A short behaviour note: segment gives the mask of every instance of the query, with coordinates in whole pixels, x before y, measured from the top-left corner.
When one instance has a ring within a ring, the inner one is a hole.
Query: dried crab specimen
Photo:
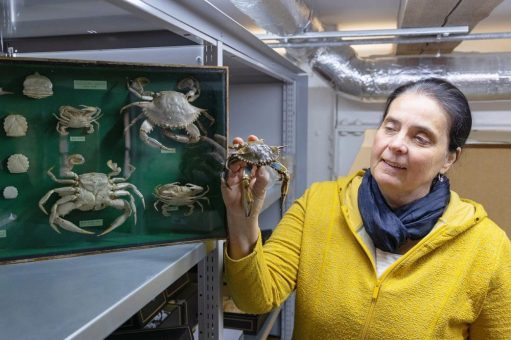
[[[288,185],[290,176],[285,166],[278,161],[281,149],[285,146],[269,146],[265,144],[263,140],[258,140],[229,146],[230,153],[225,164],[224,179],[226,184],[229,171],[229,166],[233,163],[239,161],[246,163],[244,170],[243,168],[242,187],[243,192],[242,201],[246,217],[250,216],[254,199],[249,186],[251,178],[252,169],[253,165],[258,167],[267,165],[274,169],[280,176],[282,182],[281,189],[281,204],[283,204],[288,191]]]
[[[4,123],[3,125],[5,132],[8,137],[22,137],[26,135],[28,128],[28,124],[26,119],[23,115],[15,114],[10,114],[4,119]]]
[[[58,227],[73,232],[85,234],[95,234],[83,229],[63,217],[77,209],[83,211],[101,210],[107,207],[112,207],[119,210],[123,210],[123,214],[115,219],[113,223],[105,230],[97,235],[102,236],[122,225],[133,213],[135,224],[137,211],[134,197],[127,189],[131,189],[141,200],[145,209],[145,202],[143,196],[136,186],[130,183],[126,182],[135,168],[131,165],[127,177],[116,177],[122,169],[110,160],[106,164],[112,170],[109,174],[93,172],[79,175],[71,170],[75,164],[83,164],[85,160],[79,153],[69,156],[67,169],[64,173],[62,178],[57,178],[52,172],[52,167],[47,172],[48,176],[55,182],[67,185],[49,191],[40,199],[39,206],[42,211],[47,214],[44,205],[53,193],[57,193],[60,197],[51,207],[49,219],[50,226],[60,234]]]
[[[4,188],[3,193],[3,197],[6,199],[14,199],[18,197],[18,189],[14,186],[8,186]]]
[[[155,186],[153,195],[158,199],[154,204],[154,208],[158,211],[158,205],[161,204],[162,214],[165,216],[170,216],[170,211],[175,210],[176,207],[183,206],[187,206],[190,210],[183,215],[188,216],[192,214],[194,209],[195,204],[199,206],[202,212],[204,210],[200,200],[205,200],[209,205],[209,198],[204,196],[210,191],[208,186],[205,190],[203,187],[189,183],[182,185],[178,182]]]
[[[180,90],[189,89],[186,94],[180,92],[168,90],[167,91],[155,92],[144,91],[144,86],[150,82],[147,78],[140,77],[128,82],[128,90],[142,100],[126,105],[121,109],[121,113],[132,107],[137,107],[143,110],[141,114],[131,121],[127,128],[131,127],[137,120],[146,117],[140,128],[139,135],[143,142],[153,147],[159,148],[163,150],[171,150],[159,141],[149,136],[155,126],[162,128],[165,135],[170,138],[178,142],[185,143],[195,143],[199,141],[201,136],[199,128],[206,134],[205,129],[198,120],[201,114],[211,121],[210,126],[215,122],[214,118],[206,112],[206,109],[202,109],[189,104],[200,96],[200,86],[198,81],[193,78],[186,78],[180,81],[176,87]],[[184,129],[186,133],[179,133],[174,130]]]
[[[48,97],[53,95],[53,85],[50,80],[50,79],[45,76],[41,75],[37,72],[26,77],[23,84],[24,89],[23,90],[23,94],[29,97],[37,99]]]
[[[28,171],[29,167],[29,161],[28,157],[23,154],[19,153],[18,154],[14,154],[9,157],[7,161],[7,167],[10,173],[24,173]]]
[[[67,128],[86,128],[88,134],[94,133],[94,128],[93,124],[96,124],[99,130],[99,125],[98,121],[101,116],[101,109],[98,107],[94,107],[90,106],[80,105],[80,108],[69,106],[61,106],[59,109],[59,115],[53,114],[58,120],[56,130],[62,135],[68,135]]]

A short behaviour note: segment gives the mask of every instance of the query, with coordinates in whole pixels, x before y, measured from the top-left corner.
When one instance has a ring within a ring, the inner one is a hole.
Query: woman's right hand
[[[242,199],[244,190],[242,184],[243,171],[247,163],[239,161],[229,165],[229,172],[222,186],[222,194],[227,211],[227,216],[229,231],[229,255],[233,258],[240,258],[250,253],[257,240],[259,228],[258,223],[258,217],[262,209],[265,197],[266,189],[269,182],[269,172],[263,167],[253,167],[249,188],[253,196],[253,201],[250,215],[247,218]],[[233,144],[243,144],[243,138],[237,137],[233,139]],[[259,140],[256,136],[251,135],[246,139],[249,141]]]

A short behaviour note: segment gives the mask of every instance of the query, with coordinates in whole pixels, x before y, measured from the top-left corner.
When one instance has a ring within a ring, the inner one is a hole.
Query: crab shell
[[[3,197],[6,199],[14,199],[18,197],[18,191],[16,187],[14,186],[8,186],[4,188],[3,193]]]
[[[228,147],[232,150],[234,150],[229,157],[229,162],[233,161],[238,160],[245,162],[249,164],[259,166],[268,165],[276,161],[280,156],[280,151],[284,146],[269,146],[265,144],[262,139],[257,141],[250,141],[247,143],[242,144],[238,144]]]
[[[10,114],[5,118],[3,126],[7,136],[10,137],[21,137],[26,135],[28,127],[27,119],[23,116],[18,114]]]
[[[158,126],[172,128],[183,128],[191,124],[198,119],[200,113],[206,111],[206,109],[201,109],[190,104],[185,94],[175,91],[163,91],[156,94],[152,102],[144,107],[145,108],[144,112],[150,121]]]
[[[29,161],[27,157],[25,155],[21,154],[12,154],[8,159],[7,163],[7,167],[10,173],[24,173],[28,171],[29,167]]]
[[[39,99],[51,96],[54,94],[52,89],[53,85],[50,80],[50,79],[45,76],[41,75],[37,72],[33,74],[26,77],[23,84],[24,89],[23,90],[24,95],[32,98]]]

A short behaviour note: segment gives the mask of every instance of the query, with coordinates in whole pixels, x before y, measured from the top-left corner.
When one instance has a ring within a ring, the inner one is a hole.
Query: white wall
[[[327,180],[331,179],[334,171],[333,167],[334,137],[335,123],[336,101],[336,94],[329,85],[315,74],[309,72],[308,120],[307,119],[308,129],[307,154],[308,158],[307,163],[307,187],[313,182]]]

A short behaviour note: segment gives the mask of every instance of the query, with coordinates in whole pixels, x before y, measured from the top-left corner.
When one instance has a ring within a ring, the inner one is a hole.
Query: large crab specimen
[[[243,194],[242,201],[246,217],[251,215],[254,198],[250,188],[251,175],[253,166],[259,167],[268,165],[278,173],[282,182],[281,189],[281,205],[283,206],[288,190],[288,185],[290,177],[289,173],[285,166],[278,161],[281,150],[284,146],[270,146],[265,144],[263,140],[255,140],[240,144],[235,144],[228,147],[230,152],[225,164],[224,177],[226,185],[230,165],[239,161],[247,163],[243,170],[242,181],[241,185]]]
[[[200,139],[201,131],[206,135],[206,130],[199,121],[198,119],[201,114],[210,121],[209,127],[215,122],[215,119],[207,113],[206,109],[202,109],[189,104],[200,96],[200,86],[198,81],[194,78],[188,77],[183,79],[176,85],[179,90],[189,89],[187,93],[169,90],[157,92],[144,91],[144,86],[149,84],[149,79],[142,77],[128,81],[128,90],[141,100],[127,105],[121,108],[121,113],[130,108],[135,107],[141,108],[142,112],[128,125],[127,129],[140,119],[145,117],[144,121],[141,125],[139,132],[140,137],[144,143],[162,150],[170,151],[171,149],[149,135],[153,130],[155,126],[162,128],[165,135],[173,140],[183,143],[197,143]],[[184,130],[184,132],[179,133],[178,130]]]
[[[80,108],[69,106],[61,106],[59,109],[59,115],[53,114],[58,120],[56,128],[60,135],[68,135],[67,128],[86,128],[88,134],[94,133],[94,128],[93,124],[96,124],[99,129],[99,125],[98,121],[101,116],[101,109],[98,107],[94,107],[90,106],[80,105]]]
[[[131,165],[127,177],[114,177],[120,174],[121,168],[110,160],[106,164],[112,170],[109,174],[93,172],[79,175],[72,171],[73,165],[85,163],[82,155],[76,154],[69,156],[67,169],[63,174],[63,178],[57,178],[52,172],[52,167],[47,172],[48,176],[55,182],[67,185],[49,191],[39,200],[39,206],[42,211],[47,214],[44,205],[53,193],[57,193],[60,197],[51,207],[49,218],[50,225],[56,232],[60,233],[58,227],[75,233],[90,234],[94,233],[79,227],[70,221],[63,218],[75,209],[83,211],[95,211],[110,207],[123,211],[122,215],[116,218],[108,228],[97,235],[102,236],[122,225],[133,213],[136,224],[136,210],[135,199],[128,189],[132,190],[141,200],[145,209],[145,204],[143,196],[136,186],[130,183],[126,182],[135,168]]]
[[[154,208],[158,211],[158,205],[161,204],[162,214],[165,216],[171,216],[171,211],[176,210],[181,206],[187,206],[190,210],[183,215],[188,216],[192,214],[196,203],[199,206],[202,212],[204,210],[203,206],[199,200],[205,200],[209,205],[209,198],[204,196],[210,191],[208,186],[205,190],[203,187],[189,183],[182,185],[178,182],[155,186],[154,193],[153,193],[157,200],[154,204]]]

